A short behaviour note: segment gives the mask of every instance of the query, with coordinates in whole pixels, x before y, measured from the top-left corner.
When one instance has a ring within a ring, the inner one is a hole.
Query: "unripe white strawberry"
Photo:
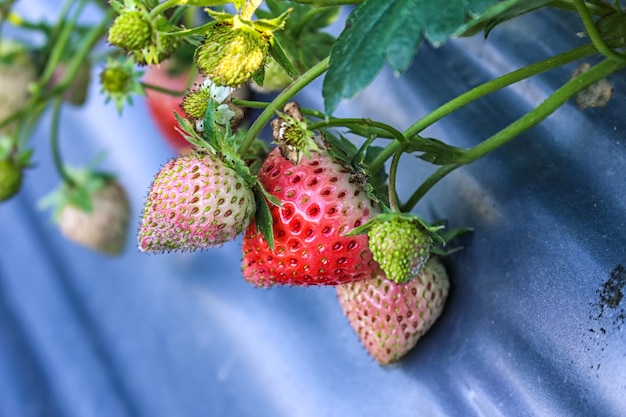
[[[2,40],[2,44],[0,50],[0,123],[22,108],[28,101],[30,96],[29,89],[30,84],[36,81],[37,74],[37,70],[33,61],[23,46],[15,42],[7,40]],[[13,134],[17,126],[15,122],[0,128],[0,134]]]
[[[368,352],[382,366],[398,360],[411,350],[422,336],[428,331],[442,312],[449,290],[449,280],[445,268],[438,258],[431,258],[427,265],[417,277],[403,284],[397,284],[381,275],[370,279],[337,286],[337,292],[340,303],[348,320]]]
[[[255,200],[251,188],[239,174],[212,152],[197,152],[193,154],[175,158],[162,167],[153,182],[148,195],[138,236],[139,249],[146,252],[190,251],[218,246],[233,239],[247,227],[255,211]]]
[[[102,187],[92,192],[90,198],[91,211],[74,204],[65,204],[58,214],[58,222],[61,233],[67,238],[79,244],[105,254],[112,255],[120,254],[124,250],[130,218],[130,206],[127,195],[123,187],[117,181],[107,181]]]

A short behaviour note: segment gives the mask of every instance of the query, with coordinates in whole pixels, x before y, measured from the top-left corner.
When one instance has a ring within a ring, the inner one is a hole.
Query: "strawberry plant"
[[[209,248],[242,237],[242,276],[253,285],[335,285],[344,312],[370,354],[382,365],[398,360],[408,352],[441,314],[450,283],[441,257],[453,251],[447,243],[465,229],[446,230],[444,221],[428,219],[416,210],[417,203],[448,174],[482,158],[536,126],[571,99],[576,98],[626,67],[626,12],[620,1],[585,0],[453,0],[445,3],[410,0],[110,0],[67,0],[54,23],[29,21],[14,9],[14,1],[5,2],[0,9],[1,24],[25,36],[0,39],[0,201],[12,199],[28,179],[23,172],[32,169],[34,144],[28,141],[33,128],[44,114],[51,113],[51,156],[61,179],[61,187],[46,202],[54,208],[62,232],[75,242],[111,255],[122,251],[129,207],[119,181],[89,166],[78,170],[69,168],[62,156],[58,129],[64,104],[85,105],[85,82],[99,82],[102,101],[112,101],[123,118],[124,108],[145,94],[150,111],[170,142],[186,154],[164,163],[150,187],[138,235],[139,249],[146,252],[192,251]],[[365,117],[336,117],[342,101],[356,96],[372,82],[387,64],[399,77],[413,64],[424,42],[438,46],[459,37],[488,36],[503,23],[548,7],[577,15],[584,30],[582,45],[493,78],[447,101],[404,129]],[[509,86],[591,56],[598,63],[578,73],[531,110],[471,148],[462,148],[424,135],[424,131],[456,111]],[[432,174],[417,181],[411,195],[402,202],[396,184],[399,170],[412,170],[407,154],[433,166]],[[304,89],[321,88],[322,109],[300,108],[295,96]],[[84,237],[85,225],[92,222],[113,224],[114,235],[94,242]],[[271,96],[266,102],[237,98],[234,90],[248,85]],[[86,24],[82,18],[90,2],[101,7],[100,22]],[[241,124],[244,109],[256,109],[256,117]],[[595,94],[605,106],[611,95],[604,91]],[[85,68],[99,71],[96,80],[85,76]],[[264,127],[271,126],[273,138],[265,137]],[[597,105],[586,100],[580,108]]]

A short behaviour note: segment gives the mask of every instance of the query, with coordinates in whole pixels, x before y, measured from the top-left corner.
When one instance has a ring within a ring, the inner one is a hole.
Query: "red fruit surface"
[[[281,200],[282,207],[270,204],[275,245],[273,252],[253,223],[244,234],[242,268],[245,279],[254,285],[266,287],[276,284],[307,285],[335,285],[369,278],[379,270],[368,247],[368,238],[366,234],[354,236],[343,236],[348,232],[380,212],[378,205],[369,198],[362,186],[352,179],[351,171],[326,153],[311,152],[311,159],[304,157],[296,167],[281,155],[280,150],[274,149],[261,167],[258,177],[268,192]]]
[[[442,312],[449,290],[449,280],[444,265],[436,258],[431,258],[419,275],[407,283],[397,284],[381,275],[367,280],[337,286],[338,298],[345,314],[366,349],[378,363],[385,365],[398,360],[412,349],[418,341],[431,327]]]
[[[191,144],[185,139],[177,129],[179,125],[173,112],[175,112],[182,116],[180,106],[184,94],[180,96],[175,96],[150,89],[146,89],[147,103],[148,108],[153,119],[166,140],[178,153],[184,154],[188,153],[191,148]],[[189,69],[178,71],[174,71],[175,63],[169,59],[159,65],[149,66],[144,75],[143,80],[146,83],[169,89],[175,91],[185,92],[187,86],[189,81],[190,73]],[[204,78],[199,75],[195,78],[194,83],[202,83]]]

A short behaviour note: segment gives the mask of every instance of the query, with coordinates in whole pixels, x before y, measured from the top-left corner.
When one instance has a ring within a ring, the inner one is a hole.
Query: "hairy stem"
[[[238,150],[239,155],[243,156],[252,144],[263,128],[270,120],[291,98],[315,79],[324,73],[328,68],[329,62],[329,58],[327,57],[307,71],[291,84],[271,102],[257,118],[246,134],[243,141]]]
[[[474,147],[467,150],[462,160],[455,164],[446,165],[441,167],[426,180],[413,194],[403,207],[403,211],[410,211],[429,190],[443,178],[455,169],[473,162],[481,158],[510,141],[528,129],[540,123],[583,89],[626,66],[626,63],[618,62],[607,59],[586,72],[571,80],[558,89],[549,97],[534,109],[499,132]]]
[[[583,0],[574,0],[574,4],[578,13],[580,16],[590,38],[597,50],[608,58],[620,62],[626,62],[626,56],[615,51],[605,42],[595,24],[586,4]]]
[[[489,81],[468,91],[444,104],[431,112],[416,122],[404,132],[404,137],[412,137],[431,125],[462,107],[482,97],[523,80],[574,61],[583,57],[593,54],[597,51],[593,45],[586,45],[527,66]],[[400,143],[395,140],[378,155],[378,157],[369,165],[372,171],[379,169],[384,165],[385,161],[393,155]]]
[[[63,159],[61,155],[59,141],[59,126],[60,122],[62,105],[63,103],[62,98],[59,97],[54,101],[52,117],[51,132],[50,141],[51,139],[51,149],[55,168],[64,182],[71,187],[75,187],[75,182],[68,173],[63,163]]]

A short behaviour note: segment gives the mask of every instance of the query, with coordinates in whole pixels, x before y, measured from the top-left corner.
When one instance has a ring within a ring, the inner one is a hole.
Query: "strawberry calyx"
[[[128,58],[123,61],[109,58],[105,69],[101,72],[100,77],[101,93],[105,95],[105,104],[112,100],[121,115],[125,104],[132,104],[132,94],[142,95],[146,93],[140,81],[141,72],[135,71],[135,63],[132,58]]]
[[[303,157],[311,158],[310,152],[320,152],[320,148],[321,141],[315,138],[314,133],[307,128],[307,122],[301,113],[299,105],[295,102],[290,102],[285,105],[284,109],[285,113],[277,112],[278,116],[272,123],[274,143],[277,144],[283,157],[288,160],[294,165],[298,165]]]
[[[93,212],[92,196],[110,183],[115,181],[115,176],[109,173],[95,171],[90,168],[79,169],[65,166],[65,171],[71,180],[71,183],[64,181],[54,190],[42,198],[39,203],[39,207],[42,209],[52,208],[52,220],[58,223],[63,209],[68,206],[74,206],[87,213]]]

